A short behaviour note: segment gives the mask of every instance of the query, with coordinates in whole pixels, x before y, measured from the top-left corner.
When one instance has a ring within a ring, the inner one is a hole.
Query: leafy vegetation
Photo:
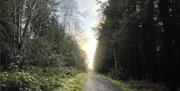
[[[87,81],[85,81],[86,79],[86,75],[88,74],[79,74],[77,75],[73,78],[67,81],[65,87],[64,85],[64,90],[62,91],[81,91],[85,84],[83,84]]]
[[[17,71],[13,72],[6,72],[0,73],[0,81],[1,87],[2,85],[5,89],[6,87],[9,88],[14,88],[18,90],[18,89],[22,91],[25,90],[27,90],[34,91],[32,90],[36,91],[40,89],[40,82],[34,77],[29,74],[30,73],[24,72]],[[6,90],[2,88],[1,90]]]
[[[86,75],[88,74],[85,73],[81,73],[83,74],[79,74],[73,77],[72,77],[66,81],[63,87],[60,87],[53,90],[54,91],[81,91],[82,90],[84,86],[86,81],[85,81],[87,76]]]
[[[81,57],[82,50],[80,49],[76,40],[76,36],[73,32],[80,32],[71,28],[74,26],[71,23],[78,19],[76,18],[78,10],[76,6],[77,5],[75,1],[72,1],[72,4],[67,4],[68,0],[66,1],[62,0],[58,1],[54,0],[23,0],[25,1],[17,0],[1,0],[0,2],[1,6],[0,11],[0,39],[0,46],[1,50],[0,51],[1,55],[0,68],[1,71],[9,69],[12,64],[18,68],[22,69],[30,65],[41,67],[50,67],[54,68],[63,67],[72,67],[77,68],[81,70],[85,70],[86,65],[84,60],[82,56]],[[63,19],[65,21],[59,21]],[[74,21],[70,20],[73,19]],[[63,16],[60,15],[63,14]],[[78,23],[75,24],[78,25]]]
[[[6,91],[6,90],[8,91],[12,89],[14,91],[14,90],[21,91],[50,91],[55,88],[64,89],[66,89],[62,91],[72,91],[68,89],[74,89],[73,91],[79,91],[79,89],[81,89],[86,76],[85,76],[86,74],[81,72],[76,69],[61,68],[61,69],[44,68],[30,67],[29,67],[25,70],[18,70],[14,71],[2,72],[0,74],[0,84],[1,88],[0,90]],[[69,87],[70,85],[70,88]]]
[[[56,87],[63,87],[66,80],[77,75],[78,74],[86,71],[86,64],[83,57],[81,56],[83,51],[79,47],[76,38],[76,34],[80,31],[73,26],[79,26],[77,17],[79,13],[76,1],[72,0],[0,0],[0,90],[7,91],[49,91]]]

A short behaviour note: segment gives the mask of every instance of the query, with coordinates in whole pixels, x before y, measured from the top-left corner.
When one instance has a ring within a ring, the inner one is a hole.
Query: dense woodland
[[[159,82],[164,82],[170,89],[170,91],[176,91],[180,84],[180,0],[108,0],[107,2],[102,4],[101,10],[103,11],[103,18],[100,24],[97,29],[99,37],[98,38],[99,43],[97,49],[95,59],[95,68],[97,72],[103,73],[111,75],[114,79],[135,80],[147,80],[154,83]]]
[[[74,0],[0,0],[0,72],[0,91],[46,91],[51,91],[48,89],[57,86],[61,86],[62,84],[61,78],[65,79],[71,76],[78,72],[82,72],[86,70],[86,65],[84,60],[81,55],[83,51],[79,47],[75,37],[79,31],[78,30],[78,24],[79,20],[78,18],[79,14],[77,4]],[[9,88],[10,90],[5,89]]]
[[[83,56],[85,52],[80,49],[77,42],[76,37],[80,31],[79,17],[82,15],[78,10],[78,6],[76,0],[0,0],[0,91],[50,91],[56,87],[60,87],[61,91],[79,91],[81,85],[70,83],[65,83],[70,79],[75,78],[78,84],[83,83],[84,73],[86,70],[86,65]],[[170,91],[176,91],[180,90],[180,0],[107,0],[107,2],[102,3],[97,0],[101,4],[102,20],[97,28],[98,32],[98,44],[95,57],[94,68],[97,72],[109,75],[110,76],[115,79],[128,81],[129,80],[146,81],[156,83],[162,82],[166,84]],[[74,85],[76,89],[71,89]],[[69,88],[67,84],[71,85]]]

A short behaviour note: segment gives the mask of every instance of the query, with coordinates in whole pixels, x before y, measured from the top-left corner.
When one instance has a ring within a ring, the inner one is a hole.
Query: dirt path
[[[84,91],[119,91],[116,87],[112,85],[109,81],[104,79],[101,75],[99,75],[92,73],[88,73],[87,81],[85,86],[83,90]]]

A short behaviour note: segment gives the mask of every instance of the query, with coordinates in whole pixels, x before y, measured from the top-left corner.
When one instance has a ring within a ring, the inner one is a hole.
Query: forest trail
[[[103,79],[105,78],[100,75],[90,72],[89,71],[86,83],[84,89],[83,87],[83,91],[119,91],[117,87],[113,86],[110,81]]]

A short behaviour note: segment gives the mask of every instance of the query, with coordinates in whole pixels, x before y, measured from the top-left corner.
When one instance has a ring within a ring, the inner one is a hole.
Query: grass
[[[112,79],[111,77],[105,76],[103,77],[108,80],[112,83],[112,84],[120,89],[120,91],[168,91],[164,84],[162,83],[156,83],[156,84],[145,81],[125,81]]]
[[[82,74],[77,74],[76,76],[72,77],[65,82],[63,86],[55,89],[52,91],[81,91],[84,86],[84,82],[85,82],[87,76],[86,75],[88,74],[84,73],[80,73]]]
[[[53,68],[42,68],[31,66],[32,67],[28,67],[25,69],[12,70],[10,71],[0,72],[0,91],[12,91],[13,88],[13,91],[50,91],[55,88],[60,88],[63,90],[55,90],[58,91],[80,91],[81,88],[86,76],[86,73],[82,71],[76,70],[78,69],[68,68],[63,68],[59,69]]]
[[[110,82],[121,90],[124,91],[140,91],[138,89],[134,88],[131,87],[131,85],[123,81],[119,80],[115,80],[107,76],[104,76],[104,78],[110,81]]]

